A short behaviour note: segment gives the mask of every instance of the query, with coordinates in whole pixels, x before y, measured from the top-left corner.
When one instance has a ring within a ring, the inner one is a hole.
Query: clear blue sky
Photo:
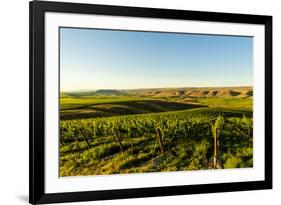
[[[248,37],[183,34],[151,32],[143,32],[121,31],[89,29],[60,28],[60,72],[61,91],[66,91],[88,89],[124,89],[147,88],[174,87],[231,86],[244,86],[253,84],[253,37]]]

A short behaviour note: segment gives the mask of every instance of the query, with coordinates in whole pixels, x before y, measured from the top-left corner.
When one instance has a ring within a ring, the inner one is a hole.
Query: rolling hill
[[[244,98],[253,96],[253,88],[249,86],[245,87],[217,87],[187,88],[169,88],[149,89],[127,90],[126,92],[130,94],[153,97],[193,97],[197,98],[197,97],[201,98],[214,97],[224,97],[222,98],[229,97],[242,97]]]

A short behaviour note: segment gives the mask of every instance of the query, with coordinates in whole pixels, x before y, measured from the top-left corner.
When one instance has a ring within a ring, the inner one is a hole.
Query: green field
[[[223,168],[244,168],[253,166],[253,131],[252,96],[244,96],[244,89],[240,88],[241,97],[234,92],[228,92],[226,96],[209,96],[211,91],[196,91],[200,97],[189,95],[179,91],[180,95],[176,91],[159,90],[124,91],[120,93],[108,94],[82,93],[61,93],[60,104],[60,176],[71,176],[151,172],[195,170]],[[234,93],[234,96],[229,96],[228,93]],[[200,96],[202,92],[207,96]],[[222,90],[226,93],[226,89]]]

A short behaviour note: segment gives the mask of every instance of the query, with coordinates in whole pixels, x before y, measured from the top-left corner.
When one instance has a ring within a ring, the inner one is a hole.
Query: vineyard
[[[187,110],[157,113],[126,115],[122,116],[106,117],[72,120],[64,120],[60,121],[60,176],[98,175],[103,174],[135,173],[169,171],[197,170],[221,168],[241,168],[253,166],[253,131],[253,125],[252,112],[220,107],[202,107]]]

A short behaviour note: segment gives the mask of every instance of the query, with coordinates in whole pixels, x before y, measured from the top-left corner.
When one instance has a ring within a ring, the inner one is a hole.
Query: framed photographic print
[[[32,1],[30,5],[30,203],[35,204],[40,203],[67,202],[143,197],[266,189],[272,188],[272,16],[145,8],[68,3]]]

